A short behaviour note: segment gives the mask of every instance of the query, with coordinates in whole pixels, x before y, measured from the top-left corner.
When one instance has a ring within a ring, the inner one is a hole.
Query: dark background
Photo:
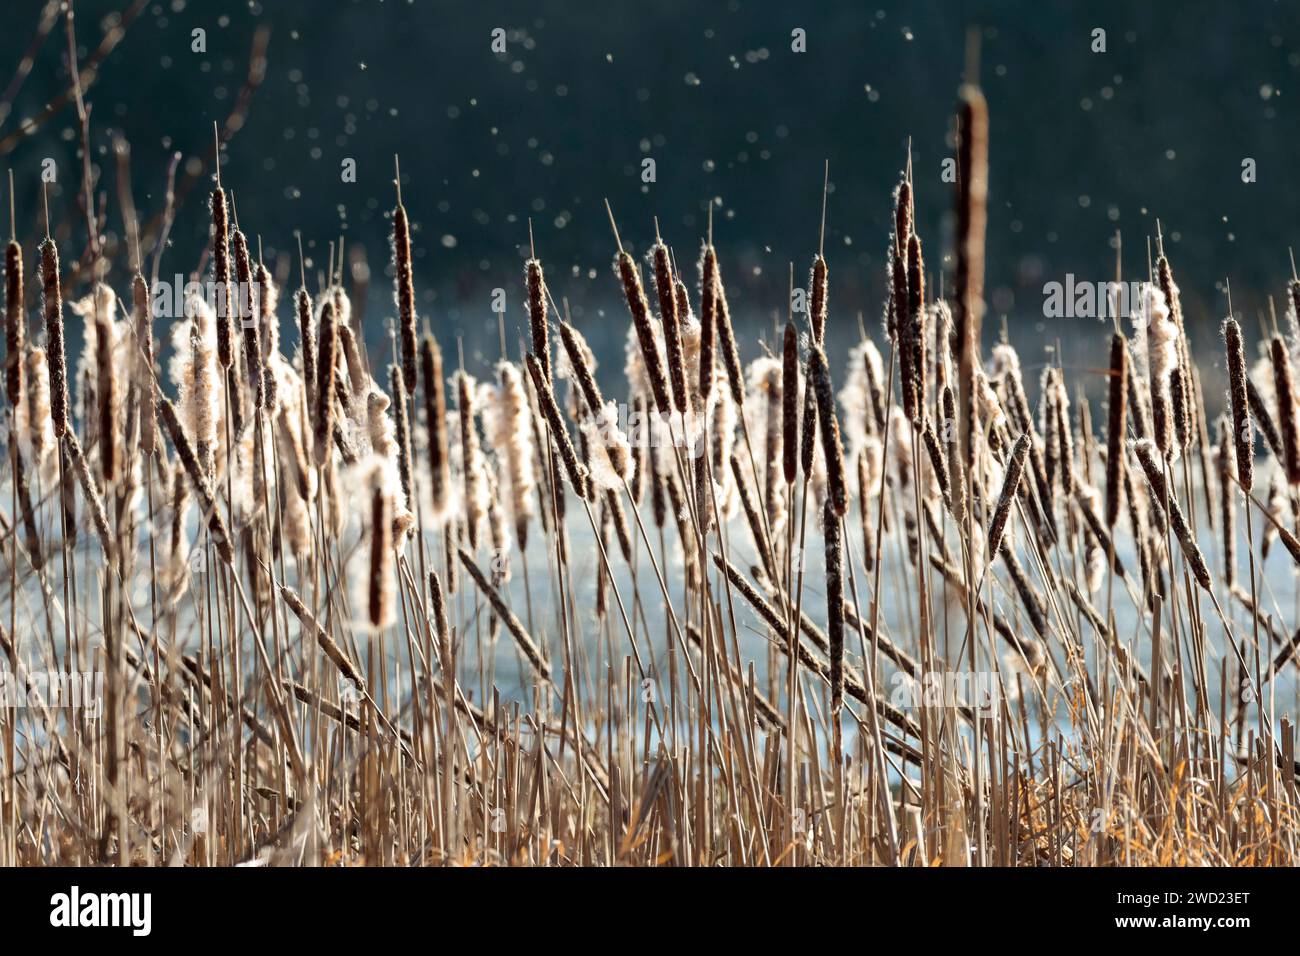
[[[565,297],[612,374],[627,322],[611,266],[614,245],[601,199],[611,199],[625,244],[642,252],[653,236],[653,215],[684,267],[697,256],[708,198],[715,199],[715,233],[736,319],[765,330],[784,310],[788,262],[802,285],[817,244],[823,161],[830,160],[828,231],[832,335],[855,338],[859,310],[873,328],[879,316],[892,191],[912,142],[919,224],[932,273],[949,272],[952,186],[941,182],[969,24],[980,24],[980,77],[992,111],[987,336],[1004,316],[1030,367],[1059,339],[1067,366],[1100,365],[1106,326],[1093,319],[1043,319],[1043,283],[1074,275],[1102,282],[1114,274],[1113,234],[1122,230],[1126,279],[1145,277],[1147,241],[1160,217],[1194,343],[1213,350],[1227,276],[1248,330],[1284,287],[1297,210],[1299,132],[1289,103],[1300,96],[1300,16],[1294,3],[857,3],[796,5],[771,2],[444,3],[349,0],[243,3],[165,0],[144,5],[97,70],[90,91],[92,145],[112,243],[123,232],[111,145],[118,134],[130,142],[133,194],[146,223],[162,209],[166,165],[173,150],[183,154],[179,177],[197,176],[180,208],[161,274],[195,269],[206,237],[213,120],[225,123],[244,85],[256,31],[268,28],[265,75],[224,152],[223,183],[234,190],[242,227],[297,285],[294,229],[302,232],[312,276],[325,269],[331,239],[365,251],[374,274],[363,320],[371,343],[382,342],[392,308],[389,252],[394,153],[401,153],[405,201],[413,218],[418,306],[445,344],[463,336],[467,355],[497,351],[490,289],[506,288],[512,348],[519,319],[529,216],[555,298]],[[49,197],[66,263],[85,248],[79,211],[79,135],[72,105],[42,115],[68,88],[67,39],[61,21],[47,37],[0,128],[0,163],[15,170],[19,232],[32,249],[41,228],[38,167],[45,156],[56,159],[60,181]],[[0,84],[7,84],[37,28],[42,0],[7,2],[0,40]],[[78,0],[76,21],[82,68],[133,5],[127,0]],[[488,49],[494,26],[508,30],[507,55]],[[639,162],[656,161],[658,182],[642,187]],[[345,157],[357,160],[358,182],[340,182]],[[1240,180],[1245,156],[1259,164],[1256,184]],[[807,32],[807,53],[791,52],[791,29]],[[206,29],[207,53],[190,52],[194,28]],[[1089,50],[1097,26],[1106,30],[1107,53]],[[31,136],[19,135],[24,121],[39,118]]]

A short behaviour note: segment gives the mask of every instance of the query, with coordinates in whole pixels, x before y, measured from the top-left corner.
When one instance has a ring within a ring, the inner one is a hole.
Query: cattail
[[[1252,378],[1247,377],[1246,384],[1249,409],[1272,454],[1280,463],[1283,459],[1282,440],[1274,423],[1263,397],[1256,387]]]
[[[471,551],[477,551],[479,540],[479,530],[486,516],[488,505],[488,490],[475,419],[474,386],[473,381],[464,371],[458,371],[455,375],[457,395],[457,408],[460,426],[461,462],[464,491],[465,519]]]
[[[631,448],[618,426],[616,409],[612,414],[608,409],[613,404],[605,402],[596,383],[591,365],[591,351],[581,333],[566,321],[560,324],[560,332],[569,366],[578,385],[591,419],[599,420],[599,427],[595,429],[614,473],[619,477],[619,483],[631,474]]]
[[[1069,396],[1064,384],[1063,372],[1059,368],[1055,377],[1056,400],[1053,404],[1055,419],[1053,425],[1057,433],[1057,445],[1059,450],[1062,488],[1067,496],[1073,495],[1075,482],[1073,468],[1073,441],[1069,413]]]
[[[858,455],[857,459],[859,498],[859,506],[863,539],[863,562],[865,570],[869,573],[875,572],[875,536],[869,503],[876,485],[871,476],[869,459],[870,451],[865,447]]]
[[[280,350],[279,324],[276,315],[279,291],[270,271],[260,260],[254,271],[257,296],[259,335],[262,356],[264,361]]]
[[[313,418],[315,427],[314,461],[318,467],[324,466],[329,458],[333,434],[338,332],[333,301],[326,299],[321,305],[317,368],[316,399]]]
[[[951,386],[945,385],[940,395],[940,411],[945,431],[945,447],[947,471],[953,494],[952,504],[954,517],[960,525],[965,523],[966,485],[953,479],[961,473],[957,469],[961,466],[957,458],[959,450],[955,428],[956,424],[956,397]]]
[[[828,655],[831,679],[831,714],[833,720],[837,720],[843,705],[844,681],[844,599],[841,538],[839,516],[833,507],[832,500],[828,498],[823,507],[823,530],[825,550]],[[791,639],[795,644],[799,641],[796,633]]]
[[[1030,438],[1027,432],[1021,434],[1013,447],[1006,466],[1004,479],[999,496],[986,536],[990,563],[998,554],[1000,549],[1012,502],[1018,494],[1025,463],[1029,450]]]
[[[668,414],[671,410],[671,405],[653,321],[637,269],[631,256],[623,251],[619,251],[617,259],[617,266],[632,319],[648,381],[658,412]]]
[[[786,485],[793,485],[797,474],[799,445],[798,417],[799,369],[797,333],[793,321],[787,321],[784,333],[781,395],[782,399],[782,453],[783,475]]]
[[[676,295],[667,248],[661,240],[652,245],[651,257],[660,311],[673,404],[677,411],[684,414],[687,408],[687,393]]]
[[[536,356],[548,382],[552,380],[549,338],[547,293],[542,265],[537,258],[529,258],[526,263],[526,284],[533,355]]]
[[[428,445],[431,498],[435,521],[445,517],[450,497],[450,478],[448,445],[446,429],[446,412],[441,353],[436,341],[431,335],[425,334],[420,346],[421,369],[425,400],[426,426],[428,433]]]
[[[1144,471],[1155,502],[1168,519],[1170,526],[1199,585],[1208,591],[1212,588],[1210,573],[1203,556],[1186,522],[1180,507],[1166,483],[1164,475],[1153,455],[1153,444],[1148,440],[1140,440],[1134,444],[1134,451]]]
[[[1300,484],[1300,429],[1297,425],[1296,402],[1288,352],[1284,342],[1279,336],[1271,339],[1271,356],[1283,452],[1282,460],[1288,484]]]
[[[1179,447],[1185,451],[1189,448],[1191,423],[1189,407],[1189,393],[1183,368],[1177,365],[1172,371],[1170,377],[1170,394],[1175,438]]]
[[[263,363],[256,306],[252,299],[254,283],[251,261],[246,236],[236,227],[232,242],[237,282],[236,291],[236,310],[241,331],[244,370],[253,399],[254,408],[259,410],[265,408],[265,395],[263,381]]]
[[[927,336],[927,312],[925,308],[924,267],[919,236],[914,231],[908,240],[907,279],[909,323],[906,346],[910,352],[911,393],[914,397],[914,406],[911,417],[915,421],[924,417],[924,404],[926,397]]]
[[[99,297],[96,292],[95,328],[97,372],[96,388],[98,403],[98,443],[101,474],[105,483],[112,483],[118,476],[121,465],[121,440],[116,425],[116,410],[120,402],[118,392],[119,386],[114,354],[115,332],[112,316],[99,306]]]
[[[61,438],[69,429],[69,399],[64,331],[63,303],[59,270],[59,258],[57,248],[52,238],[47,237],[41,247],[41,273],[47,345],[46,350],[50,374],[50,410],[55,438]]]
[[[743,407],[743,376],[739,352],[735,338],[724,284],[719,269],[715,267],[714,298],[717,342],[732,395],[733,400],[737,407]]]
[[[1056,426],[1056,405],[1058,397],[1058,391],[1056,387],[1057,370],[1050,366],[1043,370],[1040,386],[1041,400],[1040,408],[1042,417],[1039,426],[1044,438],[1044,452],[1046,479],[1049,491],[1056,486],[1056,480],[1061,470],[1061,460],[1060,433]]]
[[[664,489],[665,477],[659,473],[659,462],[655,449],[651,446],[648,450],[644,460],[648,463],[648,473],[647,478],[651,492],[652,517],[656,528],[662,529],[665,523],[667,508]]]
[[[587,464],[589,477],[600,490],[620,490],[630,477],[631,463],[631,448],[626,437],[619,427],[617,406],[611,400],[581,420],[579,426],[584,445],[584,458]]]
[[[952,481],[964,486],[964,465],[973,461],[973,390],[983,309],[984,264],[988,182],[988,112],[985,98],[977,87],[968,84],[963,86],[960,94],[956,242],[956,310],[954,316],[959,362],[959,390],[961,447],[962,455],[959,461],[963,469],[952,474]]]
[[[137,272],[133,278],[132,293],[136,335],[137,360],[134,364],[139,370],[138,392],[139,400],[140,449],[148,458],[154,454],[157,447],[156,441],[154,372],[153,318],[148,286],[143,274]]]
[[[458,553],[461,562],[506,628],[511,634],[523,654],[539,677],[545,681],[550,681],[550,669],[536,644],[501,596],[497,589],[492,586],[475,563],[472,556],[462,547]],[[531,354],[529,360],[530,373],[537,379],[541,374],[540,365]]]
[[[1020,598],[1031,626],[1040,638],[1047,637],[1047,622],[1041,599],[1037,593],[1016,556],[1013,548],[1003,548],[1000,552],[1013,584]]]
[[[824,342],[825,327],[828,315],[828,266],[823,256],[819,253],[814,259],[810,279],[811,295],[809,305],[809,317],[815,344],[820,345]]]
[[[370,541],[370,560],[367,608],[369,625],[377,632],[391,626],[395,618],[395,601],[393,571],[393,499],[384,477],[384,466],[375,467],[371,480]],[[400,368],[394,365],[394,370],[400,376]]]
[[[1108,416],[1105,519],[1107,527],[1113,529],[1118,519],[1121,493],[1121,470],[1123,466],[1123,447],[1126,419],[1129,369],[1127,344],[1123,334],[1117,331],[1112,338],[1108,387]]]
[[[894,227],[897,244],[899,248],[906,250],[914,229],[913,208],[913,196],[912,183],[905,176],[894,190]]]
[[[399,315],[399,338],[402,369],[406,380],[412,382],[416,381],[416,317],[409,224],[406,210],[400,199],[400,192],[393,216],[393,236],[395,271],[395,298]]]
[[[922,434],[923,441],[932,465],[933,472],[945,503],[951,512],[952,506],[951,489],[947,461],[931,422],[927,419],[924,423]]]
[[[503,360],[497,365],[498,379],[495,400],[484,409],[484,421],[502,471],[502,483],[508,491],[509,514],[514,525],[516,540],[521,551],[526,551],[528,524],[534,513],[536,481],[534,469],[534,448],[531,413],[521,374],[515,365]]]
[[[173,343],[177,354],[173,359],[171,375],[177,386],[196,455],[205,475],[211,479],[215,474],[218,435],[217,422],[221,413],[219,367],[215,350],[215,317],[213,311],[201,297],[192,294],[186,301],[185,308],[187,321],[175,328]]]
[[[952,320],[951,312],[946,302],[938,300],[931,307],[931,323],[933,334],[933,348],[934,392],[936,396],[942,393],[943,388],[948,386],[950,377]]]
[[[1249,493],[1253,486],[1254,437],[1249,415],[1248,382],[1240,327],[1234,318],[1229,317],[1221,324],[1225,341],[1229,383],[1229,394],[1237,477],[1243,489]]]
[[[27,352],[24,402],[14,410],[14,427],[22,450],[29,463],[43,470],[47,464],[53,461],[51,453],[55,447],[55,443],[50,412],[50,383],[48,366],[44,349],[32,348]]]
[[[892,332],[891,339],[898,357],[900,385],[903,393],[903,409],[909,420],[913,417],[912,412],[916,399],[911,371],[913,353],[910,347],[911,323],[908,311],[908,286],[905,250],[899,250],[896,241],[891,241],[888,261],[888,274]]]
[[[390,385],[396,405],[395,419],[399,477],[404,501],[407,508],[413,507],[414,500],[412,482],[412,448],[408,407],[408,394],[403,374],[400,366],[394,363],[390,368]]]
[[[647,403],[641,395],[637,394],[632,397],[629,426],[635,437],[631,444],[633,457],[630,493],[634,505],[640,505],[643,498],[648,461],[653,455],[650,445],[649,434],[650,430],[647,423]]]
[[[217,499],[207,476],[199,466],[199,462],[176,412],[176,408],[166,396],[160,396],[158,404],[158,419],[171,439],[177,455],[188,474],[201,510],[208,520],[208,528],[218,552],[226,563],[234,565],[235,557]]]
[[[19,407],[23,399],[23,353],[25,345],[25,332],[23,266],[21,247],[14,239],[6,245],[5,258],[5,339],[6,343],[5,380],[6,393],[12,407]]]
[[[811,367],[812,357],[810,353],[807,360],[809,371],[805,376],[805,386],[803,390],[804,401],[799,432],[800,442],[800,465],[806,481],[812,479],[814,470],[817,429],[817,407],[815,390],[811,382]]]
[[[295,309],[300,339],[300,349],[302,358],[303,380],[308,407],[313,407],[315,402],[314,396],[317,380],[317,330],[312,300],[310,295],[304,285],[295,294]]]
[[[93,522],[105,556],[111,557],[113,553],[112,545],[113,536],[109,526],[103,500],[98,490],[79,442],[74,431],[69,430],[62,438],[82,490],[83,495],[91,512]]]
[[[540,409],[549,427],[552,439],[556,445],[574,491],[581,498],[587,498],[587,469],[580,463],[563,421],[550,384],[546,379],[539,363],[535,356],[527,354],[526,361],[534,386]]]
[[[353,683],[361,694],[366,694],[366,683],[360,671],[343,649],[325,630],[293,589],[286,585],[281,585],[280,590],[285,602],[299,619],[304,629],[310,632],[318,645],[339,671],[340,675]]]
[[[701,407],[708,408],[714,383],[715,371],[714,365],[716,325],[716,255],[712,247],[706,245],[699,266],[701,275],[700,292],[700,356],[698,390]]]
[[[848,499],[839,429],[835,413],[830,374],[825,355],[819,346],[814,346],[810,354],[811,383],[816,397],[819,428],[821,435],[831,499],[836,515],[842,517],[847,513]]]
[[[213,244],[212,253],[215,289],[218,297],[216,312],[216,336],[218,360],[223,369],[231,369],[234,360],[231,325],[231,275],[229,223],[226,195],[223,189],[219,186],[213,191],[211,208],[213,233]]]
[[[340,396],[340,400],[346,408],[354,408],[369,391],[370,375],[362,358],[360,346],[353,330],[339,319],[340,313],[336,304],[335,313],[340,363],[340,373],[345,366],[348,375],[346,388],[341,378],[337,378],[336,383]]]

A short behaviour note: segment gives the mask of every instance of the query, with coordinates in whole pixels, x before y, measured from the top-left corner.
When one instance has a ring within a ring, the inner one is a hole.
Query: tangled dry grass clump
[[[1263,572],[1273,542],[1300,566],[1300,446],[1293,378],[1300,279],[1290,281],[1286,331],[1269,336],[1259,367],[1248,368],[1242,327],[1224,320],[1230,390],[1219,425],[1210,420],[1170,263],[1161,247],[1130,329],[1115,321],[1108,368],[1076,375],[1049,363],[1033,405],[1015,348],[982,335],[989,120],[979,89],[962,87],[955,269],[946,299],[933,297],[909,169],[895,192],[882,337],[865,333],[843,367],[827,353],[834,277],[820,247],[811,266],[807,314],[791,314],[776,346],[741,339],[710,226],[695,276],[683,273],[658,228],[642,263],[614,232],[612,285],[628,302],[626,391],[607,401],[582,331],[556,305],[532,239],[520,287],[530,314],[519,343],[479,370],[444,363],[435,316],[417,315],[409,216],[398,191],[392,217],[395,282],[391,364],[377,359],[339,246],[313,289],[303,268],[288,309],[218,179],[205,268],[220,296],[187,301],[164,365],[138,247],[127,308],[112,287],[92,216],[87,253],[47,236],[37,251],[12,239],[5,250],[5,458],[0,509],[1,641],[10,697],[0,712],[0,865],[1130,865],[1294,865],[1300,833],[1293,710],[1299,637]],[[51,700],[48,675],[102,675],[102,712]],[[64,308],[85,317],[85,348],[69,374]],[[38,259],[42,326],[29,329],[26,268]],[[1106,394],[1105,435],[1096,436],[1084,386]],[[74,301],[60,252],[85,260]]]

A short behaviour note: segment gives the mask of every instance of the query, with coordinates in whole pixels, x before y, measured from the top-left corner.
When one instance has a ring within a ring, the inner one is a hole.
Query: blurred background
[[[736,321],[770,337],[774,315],[784,319],[789,263],[802,286],[818,241],[824,161],[831,172],[825,243],[831,278],[831,335],[856,339],[859,313],[878,330],[891,199],[911,142],[919,224],[934,285],[950,272],[952,184],[942,181],[943,160],[953,155],[953,112],[969,25],[979,25],[979,74],[992,114],[986,342],[1005,324],[1031,364],[1060,342],[1067,367],[1102,363],[1101,320],[1043,317],[1044,282],[1113,278],[1116,231],[1122,234],[1125,279],[1142,279],[1159,217],[1194,343],[1213,346],[1230,278],[1235,309],[1253,329],[1274,295],[1282,305],[1298,203],[1300,132],[1290,102],[1300,98],[1300,16],[1294,3],[1251,2],[1197,10],[1154,4],[907,3],[794,5],[759,1],[578,4],[548,0],[511,3],[339,0],[231,3],[186,1],[76,0],[78,57],[90,113],[92,157],[120,294],[126,290],[120,169],[127,168],[149,260],[159,235],[169,163],[178,152],[176,220],[159,269],[164,278],[198,268],[207,235],[215,120],[224,132],[222,183],[234,191],[242,229],[261,239],[267,260],[297,286],[295,230],[302,232],[310,286],[327,267],[331,241],[368,262],[371,281],[361,310],[368,340],[383,346],[392,309],[390,248],[394,153],[401,156],[403,196],[414,224],[415,280],[420,311],[445,344],[462,338],[467,358],[496,356],[498,336],[490,292],[506,289],[506,339],[517,342],[529,221],[556,300],[566,297],[610,375],[618,371],[627,317],[611,267],[614,246],[602,199],[610,198],[624,243],[640,254],[653,238],[653,216],[684,269],[697,258],[708,203]],[[42,161],[53,159],[58,178],[48,197],[65,264],[82,254],[86,233],[79,207],[80,133],[70,91],[68,41],[57,3],[9,2],[0,39],[0,165],[14,170],[18,224],[34,273]],[[130,144],[129,168],[113,152],[118,138]],[[1245,159],[1254,159],[1257,182],[1242,182]],[[504,31],[505,53],[491,49],[497,29]],[[644,160],[653,160],[654,182],[643,182]],[[355,182],[343,181],[348,160],[355,161]]]

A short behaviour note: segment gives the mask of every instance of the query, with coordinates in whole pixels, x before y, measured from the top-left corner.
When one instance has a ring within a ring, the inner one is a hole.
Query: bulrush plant
[[[740,316],[772,311],[723,281],[743,261],[713,236],[712,204],[698,259],[680,271],[665,229],[614,224],[604,292],[626,304],[623,380],[596,365],[597,320],[573,313],[528,232],[514,288],[523,301],[515,340],[490,357],[460,349],[435,307],[419,310],[419,221],[431,198],[396,170],[390,319],[367,315],[357,243],[312,268],[300,245],[296,276],[263,255],[253,207],[237,222],[232,189],[213,183],[209,243],[192,271],[218,284],[216,304],[195,295],[157,339],[144,263],[176,255],[159,235],[133,226],[134,250],[63,230],[28,248],[12,223],[5,251],[5,436],[0,495],[0,657],[8,671],[109,672],[107,720],[48,705],[0,709],[0,864],[683,866],[888,865],[936,866],[1295,865],[1300,834],[1292,600],[1300,551],[1294,504],[1300,469],[1295,383],[1300,282],[1286,284],[1287,319],[1258,340],[1230,316],[1222,323],[1227,389],[1187,341],[1197,300],[1181,295],[1163,245],[1130,315],[1114,315],[1096,369],[982,334],[987,250],[989,109],[975,85],[962,86],[957,111],[954,255],[923,258],[920,181],[880,174],[882,329],[858,318],[854,347],[835,351],[854,320],[834,310],[854,265],[826,243],[827,167],[806,306],[780,311],[776,339],[752,335]],[[64,298],[87,327],[83,355],[67,355]],[[24,264],[38,268],[40,320],[28,327]]]

